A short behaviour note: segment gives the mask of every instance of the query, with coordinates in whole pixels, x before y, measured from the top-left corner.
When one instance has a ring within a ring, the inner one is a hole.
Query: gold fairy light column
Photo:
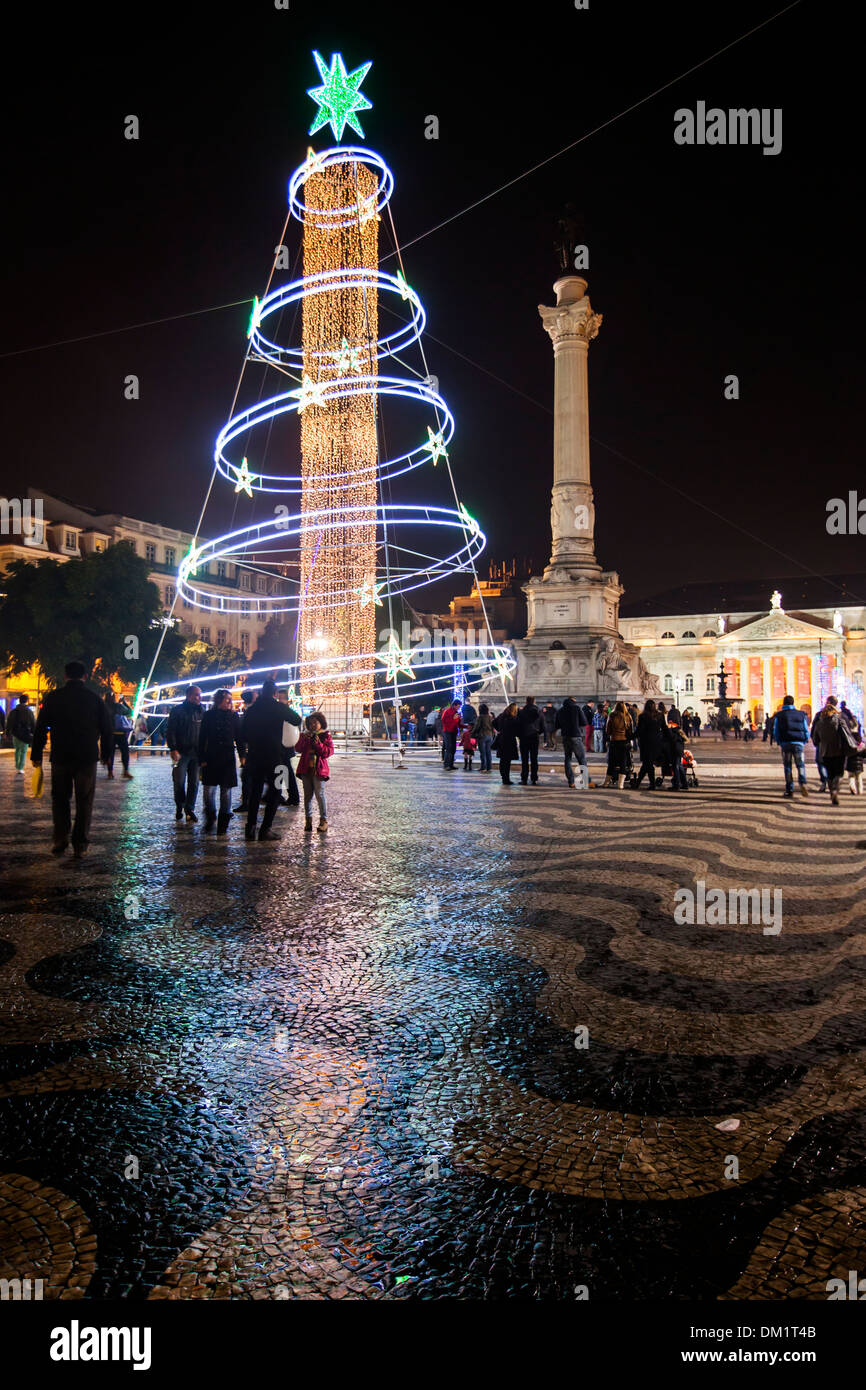
[[[304,596],[299,625],[299,660],[320,660],[322,675],[301,679],[303,702],[323,706],[330,722],[358,727],[362,705],[373,701],[373,676],[327,677],[327,661],[375,652],[375,605],[362,599],[376,576],[377,439],[375,389],[306,405],[301,414],[302,485],[301,592]],[[374,210],[378,178],[359,162],[333,164],[311,174],[306,184],[306,205],[321,209],[357,208],[348,225],[330,229],[307,223],[304,228],[303,259],[305,277],[338,270],[378,267],[378,221]],[[304,296],[302,310],[304,374],[312,384],[334,382],[336,378],[375,377],[377,369],[374,346],[378,336],[377,291],[373,288],[341,288]],[[346,508],[363,509],[347,516]]]

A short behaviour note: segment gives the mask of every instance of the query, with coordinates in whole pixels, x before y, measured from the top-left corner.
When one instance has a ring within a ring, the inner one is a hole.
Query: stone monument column
[[[582,276],[566,275],[555,282],[554,289],[557,299],[556,307],[538,306],[544,327],[553,342],[555,370],[554,391],[554,473],[551,511],[552,549],[549,569],[565,566],[572,577],[602,573],[594,552],[594,509],[590,473],[587,358],[589,342],[597,336],[603,316],[593,312],[587,293],[587,282]]]

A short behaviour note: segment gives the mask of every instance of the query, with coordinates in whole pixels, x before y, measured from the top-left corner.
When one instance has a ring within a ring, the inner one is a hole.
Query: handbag
[[[300,727],[289,721],[285,720],[282,727],[282,746],[285,748],[294,748],[296,745],[300,736]]]
[[[44,776],[43,769],[41,764],[35,764],[33,772],[31,790],[33,798],[41,798],[44,790]]]

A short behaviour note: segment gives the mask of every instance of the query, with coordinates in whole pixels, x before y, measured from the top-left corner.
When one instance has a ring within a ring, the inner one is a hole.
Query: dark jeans
[[[563,733],[563,747],[565,758],[565,774],[569,785],[573,785],[575,780],[573,765],[573,757],[582,766],[585,775],[587,768],[586,753],[583,732],[581,729],[573,738]],[[588,781],[586,774],[584,780]]]
[[[288,771],[288,790],[286,795],[287,803],[291,805],[300,805],[300,793],[297,779],[295,773],[292,758],[286,756],[286,761],[284,765]],[[286,754],[290,751],[286,749]],[[283,796],[281,792],[281,801]]]
[[[128,732],[114,732],[111,754],[109,760],[109,769],[113,772],[115,752],[119,750],[121,758],[122,766],[124,771],[128,772],[130,759],[129,746],[129,736]]]
[[[282,794],[276,784],[277,767],[269,763],[251,763],[249,767],[249,780],[246,827],[249,832],[255,830],[262,795],[264,789],[264,812],[261,827],[262,832],[269,830],[273,822]]]
[[[443,762],[445,767],[453,767],[456,753],[457,739],[457,730],[443,731]]]
[[[655,766],[651,758],[642,760],[636,783],[639,786],[645,774],[648,774],[650,788],[654,790],[656,781],[655,774]]]
[[[781,750],[783,762],[786,788],[787,792],[793,790],[793,764],[796,764],[800,786],[806,786],[806,772],[804,762],[804,744],[795,742],[784,742],[779,745]]]
[[[172,774],[173,778],[175,802],[177,810],[184,810],[188,813],[194,812],[199,780],[199,764],[197,752],[180,754],[178,761],[174,764]]]
[[[510,775],[512,760],[509,756],[508,758],[500,758],[499,765],[500,774],[504,784],[510,781]]]
[[[825,755],[824,762],[824,766],[826,770],[830,793],[838,792],[840,782],[844,769],[846,759],[844,755],[833,757]]]
[[[71,836],[73,846],[86,847],[88,843],[96,779],[97,764],[72,765],[51,763],[52,809],[54,832],[54,844],[59,845],[68,843],[70,838],[71,814],[71,800],[74,790],[76,814]]]
[[[538,778],[538,765],[539,735],[527,735],[519,738],[519,742],[521,761],[521,781],[526,783],[529,775],[534,783]]]
[[[686,790],[687,786],[687,781],[685,768],[683,767],[681,759],[675,757],[673,765],[673,774],[672,785],[675,788]]]
[[[492,771],[492,756],[491,752],[493,740],[491,736],[481,736],[478,740],[478,749],[480,757],[480,764],[481,770]]]

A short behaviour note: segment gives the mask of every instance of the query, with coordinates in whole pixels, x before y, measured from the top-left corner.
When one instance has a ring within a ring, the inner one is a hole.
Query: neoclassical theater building
[[[845,700],[863,721],[863,686],[866,667],[866,576],[844,575],[833,578],[811,577],[779,580],[772,594],[767,585],[744,583],[688,585],[642,601],[623,603],[619,620],[622,638],[638,647],[649,671],[658,677],[661,690],[682,708],[691,707],[705,716],[713,711],[720,663],[725,665],[728,693],[741,717],[748,711],[759,724],[767,711],[775,711],[785,694],[793,694],[797,705],[812,715],[832,693]]]

